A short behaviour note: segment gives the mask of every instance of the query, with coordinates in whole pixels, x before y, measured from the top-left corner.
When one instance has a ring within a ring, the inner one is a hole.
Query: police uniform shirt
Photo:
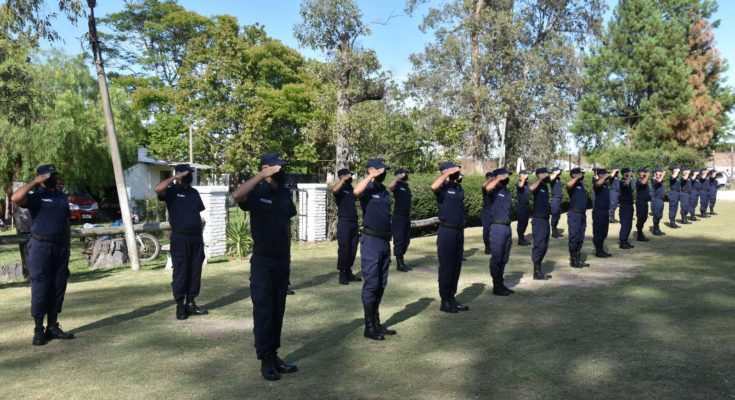
[[[202,231],[202,224],[200,214],[205,208],[200,196],[197,190],[190,186],[186,190],[180,184],[174,184],[167,188],[163,197],[168,209],[170,222],[172,230]]]
[[[516,202],[520,205],[530,205],[530,201],[531,193],[528,187],[528,182],[526,181],[523,186],[520,186],[516,185],[517,191],[518,201]]]
[[[640,178],[639,177],[636,181],[636,200],[639,201],[644,201],[646,202],[650,200],[650,188],[648,184],[644,184],[642,183]]]
[[[399,180],[396,184],[393,192],[394,196],[394,207],[393,214],[403,216],[410,217],[412,194],[410,188],[407,183]]]
[[[438,217],[440,221],[460,226],[464,226],[464,192],[461,184],[454,182],[444,182],[435,194],[438,206]]]
[[[663,183],[664,182],[658,182],[658,181],[654,179],[652,184],[653,186],[653,196],[654,198],[663,200],[664,199],[664,195],[665,189]]]
[[[260,181],[249,194],[246,200],[238,204],[242,210],[250,212],[250,218],[251,232],[254,244],[253,253],[270,256],[288,256],[290,251],[291,237],[290,220],[297,212],[289,191],[283,184],[275,188],[265,181]]]
[[[357,217],[356,198],[353,192],[353,188],[351,184],[343,184],[339,191],[334,194],[335,199],[337,206],[337,213],[338,217]]]
[[[533,215],[534,217],[548,219],[551,211],[549,199],[549,185],[545,183],[540,183],[536,189],[533,193],[534,202],[533,205],[534,210]]]
[[[40,185],[28,192],[25,208],[29,209],[32,219],[31,232],[38,235],[45,236],[66,236],[68,227],[68,221],[70,217],[70,210],[67,197],[63,192],[56,190],[49,190]]]
[[[706,177],[704,177],[699,179],[700,185],[700,191],[708,191],[709,189],[709,183]]]
[[[576,181],[573,187],[568,189],[568,192],[570,200],[570,205],[571,209],[579,212],[583,212],[586,210],[587,202],[587,196],[583,181],[580,179]]]
[[[363,227],[379,232],[387,233],[391,232],[390,199],[390,195],[383,184],[375,182],[370,182],[365,190],[360,197],[360,202],[363,213]]]
[[[595,184],[599,178],[595,180],[593,177],[593,188],[595,196],[594,208],[600,210],[608,210],[610,207],[610,190],[606,181],[601,187],[597,187]]]
[[[492,208],[492,199],[489,193],[483,188],[482,187],[483,199],[483,208],[490,209]]]
[[[670,186],[670,190],[680,192],[681,190],[681,184],[679,180],[679,178],[674,177],[670,177],[669,180]]]
[[[626,185],[622,182],[621,181],[619,202],[622,204],[633,204],[633,195],[632,180],[630,185]]]
[[[692,190],[692,183],[690,179],[687,179],[681,178],[681,191],[685,193],[690,193]]]
[[[510,223],[510,217],[512,202],[512,196],[510,191],[506,187],[498,185],[492,190],[490,194],[493,200],[493,209],[492,207],[493,221],[500,223]]]
[[[701,187],[701,181],[698,179],[694,179],[692,182],[692,191],[700,191]]]
[[[610,183],[610,190],[612,191],[619,192],[620,190],[620,179],[616,176],[614,177],[613,177]]]
[[[551,197],[554,198],[562,198],[563,196],[562,187],[560,178],[557,177],[552,183]]]

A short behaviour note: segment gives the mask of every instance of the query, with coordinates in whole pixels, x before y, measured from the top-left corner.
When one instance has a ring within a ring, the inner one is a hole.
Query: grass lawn
[[[380,343],[363,339],[359,285],[337,285],[336,242],[294,245],[291,281],[297,294],[288,299],[281,356],[298,364],[300,371],[274,383],[261,380],[254,352],[247,261],[220,261],[207,265],[199,304],[210,309],[210,316],[175,321],[169,274],[162,270],[164,258],[138,272],[121,269],[94,273],[76,267],[68,289],[61,326],[77,334],[75,341],[54,341],[43,347],[30,346],[33,326],[29,314],[30,289],[26,283],[0,284],[0,398],[143,399],[379,398],[456,399],[735,399],[735,202],[719,202],[717,216],[674,230],[663,227],[668,235],[624,252],[615,246],[619,224],[612,225],[608,246],[614,257],[606,260],[587,257],[592,267],[577,271],[568,267],[567,239],[553,239],[544,266],[555,278],[544,283],[531,280],[530,247],[514,246],[505,277],[517,293],[507,298],[492,296],[487,256],[482,253],[481,228],[466,229],[466,256],[458,299],[472,308],[469,312],[450,315],[439,311],[434,237],[413,239],[406,258],[413,271],[397,273],[393,263],[382,311],[384,321],[400,333]],[[591,255],[591,218],[584,253]]]

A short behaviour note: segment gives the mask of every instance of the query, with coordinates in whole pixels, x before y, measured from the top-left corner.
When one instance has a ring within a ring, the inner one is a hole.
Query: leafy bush
[[[702,155],[695,150],[688,148],[681,148],[671,151],[662,148],[658,149],[642,150],[633,150],[620,146],[616,147],[612,147],[601,150],[591,157],[596,164],[609,168],[615,166],[621,168],[628,167],[634,170],[643,167],[651,168],[660,167],[666,170],[670,166],[675,164],[692,168],[701,168],[706,165],[706,161]]]
[[[244,213],[244,215],[238,215],[230,219],[226,228],[226,240],[227,254],[232,257],[243,258],[252,252],[253,243],[250,231],[249,213]]]

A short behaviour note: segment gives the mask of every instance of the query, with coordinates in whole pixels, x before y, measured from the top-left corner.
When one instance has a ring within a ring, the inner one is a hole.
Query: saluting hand
[[[453,167],[444,171],[444,175],[451,175],[455,173],[460,171],[460,167]]]
[[[191,173],[189,172],[191,171],[184,171],[179,173],[178,173],[174,175],[174,179],[179,180],[185,176]]]
[[[282,167],[278,165],[274,165],[276,166],[269,166],[262,169],[259,173],[263,178],[266,178],[271,176],[275,174],[280,171]]]
[[[47,173],[40,175],[36,176],[33,180],[34,184],[40,184],[46,181],[51,175],[51,173]]]
[[[404,178],[406,174],[404,173],[400,173],[396,175],[397,180],[398,179],[402,179]]]

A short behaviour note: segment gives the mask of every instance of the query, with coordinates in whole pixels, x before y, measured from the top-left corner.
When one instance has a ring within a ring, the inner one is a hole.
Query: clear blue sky
[[[411,65],[408,59],[410,54],[420,52],[426,43],[432,40],[432,36],[421,33],[418,28],[427,6],[420,8],[414,17],[404,15],[404,0],[356,0],[364,14],[364,20],[368,22],[377,22],[371,25],[373,33],[362,42],[364,46],[375,50],[382,64],[383,68],[391,72],[397,81],[402,81],[411,70]],[[180,4],[186,8],[207,16],[226,14],[235,15],[242,24],[253,24],[257,22],[265,26],[266,32],[271,36],[298,50],[308,57],[321,58],[319,54],[298,47],[292,31],[294,24],[300,21],[298,0],[179,0]],[[735,15],[735,0],[719,0],[719,12],[714,16],[722,21],[715,33],[718,47],[723,57],[729,61],[731,67],[727,73],[728,85],[735,85]],[[81,49],[78,38],[86,32],[86,20],[76,28],[65,20],[59,18],[54,25],[65,42],[54,46],[65,48],[66,52],[74,54],[79,53]],[[123,0],[101,0],[96,12],[100,16],[123,9]],[[618,0],[606,0],[609,6],[608,17]],[[381,24],[394,15],[386,25]]]

